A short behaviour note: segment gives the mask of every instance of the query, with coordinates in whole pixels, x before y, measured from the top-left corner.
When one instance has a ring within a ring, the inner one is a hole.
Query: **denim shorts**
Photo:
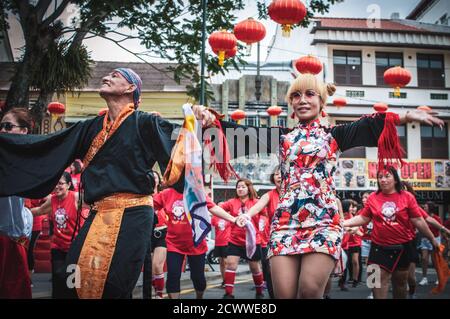
[[[361,251],[361,257],[368,257],[369,255],[371,245],[371,241],[369,240],[362,240]]]
[[[420,246],[419,246],[421,250],[433,250],[433,247],[431,243],[427,238],[423,237],[421,240]],[[440,236],[436,237],[435,236],[435,240],[440,244],[441,240]]]

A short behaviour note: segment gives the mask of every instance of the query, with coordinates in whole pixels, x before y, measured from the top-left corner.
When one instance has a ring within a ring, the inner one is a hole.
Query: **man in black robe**
[[[71,266],[61,272],[61,276],[76,275],[68,279],[68,294],[60,297],[77,296],[81,298],[129,298],[138,279],[146,252],[150,244],[153,216],[151,195],[154,188],[153,176],[150,172],[156,161],[163,172],[167,164],[177,135],[173,136],[177,126],[155,115],[139,111],[141,81],[138,75],[130,69],[119,68],[103,78],[100,94],[105,100],[108,107],[106,114],[76,124],[69,128],[47,136],[0,134],[0,196],[16,195],[31,198],[42,198],[53,190],[64,170],[77,158],[83,159],[84,169],[81,180],[84,202],[91,206],[91,212],[67,254],[67,266]],[[204,126],[210,126],[215,116],[202,106],[192,106],[197,118],[203,120]]]

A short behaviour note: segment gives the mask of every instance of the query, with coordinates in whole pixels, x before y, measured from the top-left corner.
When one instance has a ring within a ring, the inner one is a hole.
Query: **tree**
[[[198,72],[199,57],[201,48],[201,0],[169,0],[165,1],[145,0],[111,0],[107,1],[89,0],[34,0],[3,0],[0,5],[0,29],[8,28],[7,21],[8,13],[18,17],[25,41],[22,57],[16,67],[6,102],[6,109],[16,106],[29,106],[29,89],[34,88],[40,91],[39,99],[34,109],[36,115],[42,113],[54,92],[74,91],[84,86],[89,78],[91,61],[88,53],[82,43],[84,39],[91,37],[100,37],[113,41],[119,46],[129,51],[123,43],[129,39],[139,39],[148,51],[141,53],[131,52],[145,62],[148,56],[157,57],[176,62],[177,66],[170,70],[172,77],[178,82],[183,78],[191,79],[192,84],[188,88],[188,94],[198,97],[198,83],[200,79]],[[235,11],[244,9],[245,5],[243,0],[209,0],[207,12],[207,30],[208,34],[221,28],[231,30],[236,20]],[[230,67],[238,68],[239,64],[246,64],[241,53],[234,58],[227,60],[223,68],[218,67],[216,57],[210,55],[206,57],[207,69],[210,74],[227,71]],[[314,12],[327,12],[330,5],[341,0],[314,0],[310,2],[308,15],[302,25],[307,25]],[[70,4],[78,6],[78,17],[65,26],[60,17]],[[266,17],[266,5],[264,0],[257,0],[260,17]],[[116,30],[123,27],[131,29],[134,35],[120,33]]]

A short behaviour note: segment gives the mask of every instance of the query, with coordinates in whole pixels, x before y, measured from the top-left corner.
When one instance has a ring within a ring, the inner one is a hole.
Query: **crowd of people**
[[[441,120],[422,110],[409,111],[405,114],[376,113],[345,125],[329,126],[322,122],[327,99],[337,88],[310,74],[303,74],[292,82],[286,97],[298,122],[293,129],[275,128],[279,134],[279,165],[270,177],[274,189],[259,197],[250,179],[237,178],[235,196],[217,204],[208,196],[205,205],[213,217],[216,241],[215,254],[220,260],[225,300],[234,298],[234,284],[239,261],[245,258],[251,271],[255,288],[255,298],[263,298],[266,287],[271,298],[323,298],[329,295],[332,276],[341,276],[339,287],[345,291],[348,277],[353,288],[361,283],[363,270],[367,264],[379,266],[381,285],[372,289],[373,298],[386,299],[391,281],[394,298],[406,298],[409,284],[410,295],[415,283],[410,276],[412,265],[417,259],[416,244],[420,243],[423,277],[419,284],[426,284],[429,252],[439,249],[440,235],[450,233],[437,217],[436,206],[428,202],[422,210],[412,191],[398,176],[396,164],[402,157],[395,125],[415,121],[443,126]],[[195,245],[183,198],[183,182],[168,186],[152,168],[156,161],[163,172],[170,162],[174,142],[171,137],[177,126],[156,115],[139,112],[141,80],[134,70],[119,68],[103,78],[100,93],[108,105],[107,113],[48,136],[26,135],[31,132],[32,122],[27,110],[14,108],[3,115],[0,126],[0,195],[9,200],[1,210],[15,212],[25,197],[29,208],[39,224],[38,216],[47,216],[52,223],[52,297],[60,298],[130,298],[140,274],[144,272],[143,298],[150,298],[152,288],[156,298],[163,298],[165,289],[169,298],[180,298],[180,280],[183,266],[187,261],[197,298],[203,298],[206,287],[205,258],[207,247],[205,240]],[[378,191],[362,194],[361,202],[338,198],[333,181],[336,159],[339,152],[358,146],[378,146]],[[0,298],[30,298],[33,247],[40,231],[37,224],[34,231],[18,237],[2,235],[0,243],[3,255],[0,267]],[[205,128],[248,128],[236,123],[222,121],[218,114],[201,106],[192,106],[195,115]],[[67,267],[77,263],[81,272],[80,287],[67,287]],[[254,134],[250,139],[259,142],[260,136]],[[245,155],[250,155],[251,148],[245,148]],[[419,241],[416,230],[423,234]]]

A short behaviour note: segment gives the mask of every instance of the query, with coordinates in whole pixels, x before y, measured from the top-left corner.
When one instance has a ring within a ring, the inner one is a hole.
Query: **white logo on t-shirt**
[[[383,219],[388,223],[394,223],[396,219],[397,206],[396,205],[394,202],[385,202],[382,207],[382,211]]]

